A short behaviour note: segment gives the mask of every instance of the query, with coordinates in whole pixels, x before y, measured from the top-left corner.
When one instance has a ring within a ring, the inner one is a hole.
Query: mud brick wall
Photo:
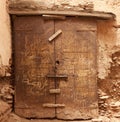
[[[8,13],[7,12],[6,4],[6,0],[0,0],[0,122],[4,121],[8,116],[8,115],[11,111],[13,99],[13,92],[12,88],[10,84],[11,84],[11,39],[10,22],[10,18]]]
[[[8,88],[6,89],[11,89],[11,81],[12,83],[11,74],[11,48],[12,50],[11,43],[12,43],[11,39],[10,22],[10,18],[8,12],[8,8],[14,10],[57,10],[64,11],[62,10],[87,11],[91,12],[94,11],[111,12],[115,14],[117,19],[113,20],[98,20],[98,73],[98,87],[99,101],[100,113],[101,115],[112,116],[119,116],[118,114],[120,111],[120,102],[119,104],[120,98],[120,1],[118,0],[65,0],[44,0],[46,1],[40,0],[8,0],[6,3],[6,0],[0,0],[0,53],[0,89],[1,99],[5,101],[4,95],[5,93],[3,89]],[[14,92],[11,90],[10,95]],[[8,5],[8,1],[9,3],[9,8]],[[10,86],[8,87],[9,84]]]

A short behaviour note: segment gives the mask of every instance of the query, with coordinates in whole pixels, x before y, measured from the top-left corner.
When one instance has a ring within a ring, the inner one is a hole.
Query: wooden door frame
[[[55,11],[51,10],[15,10],[11,8],[11,10],[9,7],[8,12],[10,15],[57,15],[61,16],[59,15],[70,16],[76,16],[80,17],[78,16],[83,17],[90,17],[100,19],[106,19],[104,20],[108,19],[106,20],[111,19],[115,19],[116,15],[115,17],[115,14],[108,12],[93,11],[89,12],[91,11],[71,11],[73,10],[69,11],[67,10],[61,11],[53,10]]]

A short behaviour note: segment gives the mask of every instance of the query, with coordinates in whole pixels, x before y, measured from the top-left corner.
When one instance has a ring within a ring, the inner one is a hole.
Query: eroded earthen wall
[[[0,120],[1,122],[4,116],[4,120],[6,118],[8,113],[12,110],[10,108],[12,105],[12,96],[13,92],[11,86],[10,88],[11,76],[11,34],[10,23],[10,19],[9,15],[7,11],[6,4],[6,0],[0,0]]]

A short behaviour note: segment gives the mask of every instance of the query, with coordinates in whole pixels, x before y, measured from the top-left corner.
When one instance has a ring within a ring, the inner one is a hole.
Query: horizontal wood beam
[[[59,94],[60,93],[60,89],[51,89],[48,91],[52,94]]]
[[[22,10],[24,11],[20,10],[9,10],[9,14],[14,15],[46,15],[44,14],[49,15],[60,15],[69,16],[73,16],[88,17],[92,17],[102,19],[114,19],[115,17],[116,16],[112,13],[98,12],[96,11],[92,12],[82,11],[59,11],[45,10]]]
[[[54,108],[61,107],[65,107],[65,104],[56,104],[47,103],[43,104],[43,107]]]
[[[46,15],[42,15],[43,18],[47,20],[51,19],[55,19],[64,20],[66,19],[66,17],[61,15],[62,16],[54,15],[48,15],[44,14]]]

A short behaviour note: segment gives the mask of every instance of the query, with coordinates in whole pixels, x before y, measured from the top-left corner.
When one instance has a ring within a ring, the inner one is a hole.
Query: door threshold
[[[25,118],[28,120],[32,120],[32,122],[34,122],[35,119],[35,122],[92,122],[92,119],[85,120],[81,119],[76,119],[72,120],[68,119],[70,120],[63,119],[53,118]]]
[[[17,120],[21,122],[92,122],[92,120],[65,120],[54,118],[41,118],[43,119],[39,118],[24,118],[19,116],[12,112],[13,113],[10,113],[9,117],[9,121],[8,122],[16,122]],[[14,121],[14,120],[15,120],[16,121]]]
[[[32,122],[36,121],[34,122],[92,122],[92,120],[76,120],[78,119],[74,120],[67,120],[54,118],[50,118],[38,119],[40,118],[37,119],[29,119],[31,118],[27,119],[28,120],[30,120],[30,121],[31,122],[31,121],[32,120],[33,121]],[[28,121],[27,121],[27,122],[28,122]]]

